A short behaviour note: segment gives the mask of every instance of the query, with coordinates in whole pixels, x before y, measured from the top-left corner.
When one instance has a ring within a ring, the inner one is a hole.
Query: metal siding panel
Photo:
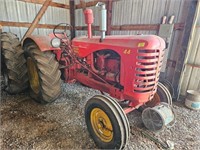
[[[1,12],[0,15],[0,19],[1,21],[5,21],[8,20],[8,17],[5,4],[5,1],[2,1],[0,7]],[[3,26],[3,27],[2,31],[5,32],[10,32],[10,28],[8,27]]]
[[[200,90],[200,89],[198,89],[198,86],[200,85],[198,85],[200,81],[200,76],[199,78],[200,74],[200,68],[193,68],[192,71],[190,78],[189,84],[187,89],[189,90]]]
[[[185,62],[185,64],[200,65],[200,28],[198,28],[196,27],[200,25],[200,2],[199,0],[197,7],[197,9],[194,21],[193,28],[193,29],[190,36],[190,40],[188,46]],[[187,90],[190,89],[195,90],[199,90],[200,92],[200,68],[193,67],[186,65],[186,66],[183,73],[182,71],[181,81],[180,83],[181,91],[180,95],[185,95]],[[187,68],[190,68],[190,71],[187,70]],[[185,82],[187,80],[184,80],[190,78]]]
[[[184,71],[183,72],[184,76],[182,81],[180,94],[183,95],[185,95],[187,90],[191,75],[192,69],[192,67],[191,66],[187,66],[186,64]]]
[[[8,20],[9,21],[13,21],[17,22],[19,21],[18,18],[17,14],[17,10],[15,6],[16,6],[16,1],[14,0],[6,0],[5,3],[6,10],[7,14],[7,18],[8,17],[6,21]],[[17,27],[12,27],[11,29],[10,27],[10,32],[12,32],[16,34],[20,37],[21,37],[19,28]]]
[[[200,51],[199,49],[200,37],[200,28],[196,28],[194,32],[193,39],[193,45],[192,43],[190,50],[191,48],[191,53],[189,54],[188,63],[193,64],[197,64],[195,63],[200,62],[199,57],[200,59],[200,53],[199,55]]]
[[[28,17],[28,14],[23,12],[26,12],[26,3],[18,1],[17,1],[16,5],[17,9],[18,21],[21,22],[26,22]],[[19,38],[21,39],[26,31],[27,31],[27,28],[25,28],[19,27],[20,33],[20,37]]]
[[[197,45],[199,45],[196,48],[197,53],[196,53],[196,57],[194,61],[194,63],[195,65],[200,65],[200,38],[198,39]],[[200,34],[197,34],[200,35]],[[200,32],[199,32],[200,33]]]
[[[40,9],[42,5],[30,3],[20,2],[22,1],[10,0],[1,0],[0,10],[1,10],[0,16],[0,20],[4,21],[23,22],[27,22],[32,23],[33,20],[37,14]],[[57,24],[62,22],[69,23],[70,23],[69,10],[60,8],[52,7],[48,7],[48,8],[44,15],[41,19],[40,23],[45,24]],[[29,28],[15,27],[3,27],[3,32],[12,32],[16,34],[21,38],[27,30]],[[36,28],[33,33],[34,34],[38,34],[46,35],[52,32],[52,29],[38,29]],[[54,2],[69,4],[69,0],[54,0]]]

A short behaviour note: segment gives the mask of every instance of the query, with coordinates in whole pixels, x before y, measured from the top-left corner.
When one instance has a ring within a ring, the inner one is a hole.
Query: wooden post
[[[194,18],[197,7],[197,1],[195,0],[191,0],[190,3],[188,13],[186,17],[187,17],[185,24],[185,27],[181,42],[180,47],[177,47],[180,49],[180,53],[179,53],[176,65],[175,70],[173,77],[173,86],[175,90],[175,98],[178,99],[179,97],[180,89],[179,85],[181,73],[183,70],[184,62],[187,50],[189,40]]]
[[[108,0],[107,5],[107,30],[106,35],[111,35],[111,30],[112,16],[112,3],[113,5],[112,0]]]
[[[2,25],[0,23],[0,34],[2,31]]]
[[[75,4],[74,0],[70,0],[70,23],[72,27],[71,30],[71,38],[72,40],[75,36]]]
[[[23,37],[21,41],[22,43],[23,41],[26,37],[27,35],[31,35],[35,28],[38,24],[41,18],[47,9],[52,0],[46,0],[38,13],[31,25]]]
[[[1,38],[2,28],[1,23],[0,26],[0,40]],[[1,40],[0,41],[0,53],[1,51]]]

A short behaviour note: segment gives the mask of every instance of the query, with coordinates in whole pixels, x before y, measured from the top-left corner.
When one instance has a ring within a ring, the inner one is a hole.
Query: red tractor
[[[101,10],[101,21],[100,29],[103,35],[99,36],[92,36],[91,25],[93,22],[93,16],[91,8],[84,11],[86,23],[88,26],[88,36],[76,37],[71,42],[65,32],[57,32],[57,27],[63,24],[59,24],[49,36],[30,36],[25,39],[23,45],[27,62],[29,79],[31,92],[30,93],[31,97],[41,103],[46,103],[54,101],[61,94],[61,78],[63,78],[66,83],[71,83],[77,81],[87,86],[101,91],[102,95],[97,95],[89,99],[85,107],[85,119],[88,130],[95,143],[101,148],[107,148],[111,149],[115,148],[120,149],[124,148],[129,138],[130,130],[129,123],[126,114],[144,105],[149,102],[154,106],[162,101],[158,98],[153,99],[157,89],[160,71],[164,52],[165,44],[164,40],[157,36],[153,35],[116,36],[105,36],[105,32],[106,28],[105,23],[106,18],[105,17],[106,12],[104,4],[100,4]],[[105,96],[104,92],[109,94],[111,97]]]

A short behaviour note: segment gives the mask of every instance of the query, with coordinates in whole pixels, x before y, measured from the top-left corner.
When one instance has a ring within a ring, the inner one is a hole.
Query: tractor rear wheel
[[[91,136],[96,144],[99,148],[108,149],[123,149],[126,145],[128,141],[130,132],[130,129],[128,120],[120,105],[116,104],[113,99],[104,96],[98,95],[97,95],[88,100],[88,101],[85,108],[85,117],[87,128]]]
[[[59,68],[59,64],[56,60],[54,55],[51,51],[42,52],[35,43],[30,43],[26,45],[25,46],[25,55],[27,62],[28,72],[30,87],[30,96],[36,101],[43,104],[47,103],[52,102],[60,95],[61,91],[61,77],[60,79],[61,74]]]
[[[4,90],[11,94],[16,94],[21,92],[25,90],[28,86],[28,77],[27,72],[26,61],[24,57],[24,52],[22,49],[19,39],[15,34],[3,32],[0,36],[1,36],[1,69],[3,77],[4,83]]]

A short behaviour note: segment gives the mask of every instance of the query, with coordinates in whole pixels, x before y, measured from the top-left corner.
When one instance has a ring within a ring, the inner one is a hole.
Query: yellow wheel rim
[[[38,94],[39,92],[39,78],[37,70],[33,60],[31,60],[33,59],[29,57],[27,60],[28,73],[30,85],[32,90],[34,91],[34,93]]]
[[[91,113],[90,115],[92,127],[96,135],[104,142],[110,142],[113,138],[113,128],[110,120],[106,113],[101,109],[99,108],[94,108]]]

